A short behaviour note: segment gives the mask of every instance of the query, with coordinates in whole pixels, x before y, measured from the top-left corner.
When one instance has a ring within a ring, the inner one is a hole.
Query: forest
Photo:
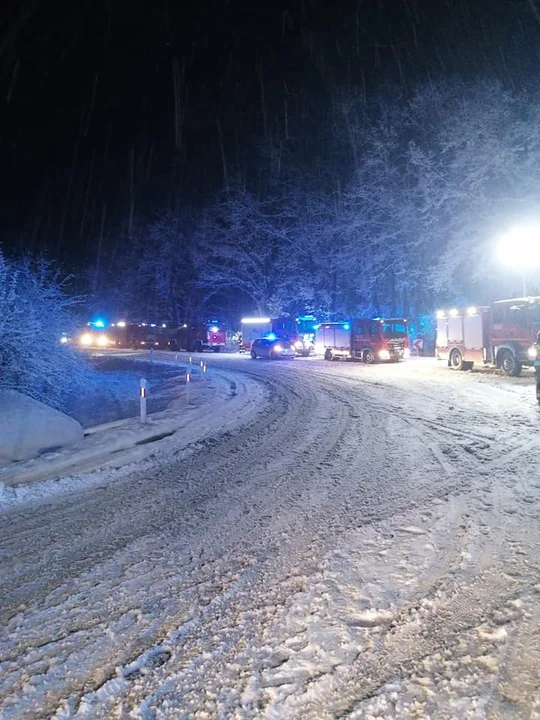
[[[247,313],[312,313],[327,320],[355,316],[399,315],[423,324],[437,306],[447,303],[483,303],[520,291],[520,274],[498,262],[495,251],[498,237],[517,223],[537,221],[540,166],[540,90],[505,87],[499,80],[457,79],[420,83],[411,91],[389,83],[368,98],[362,88],[339,88],[325,108],[313,107],[313,97],[286,96],[280,114],[266,118],[262,135],[252,142],[251,151],[232,162],[223,151],[221,189],[202,203],[167,202],[147,220],[130,211],[111,242],[96,241],[97,252],[88,275],[88,287],[95,306],[117,315],[179,322],[217,313],[231,322]],[[540,290],[536,275],[529,278],[529,292]]]

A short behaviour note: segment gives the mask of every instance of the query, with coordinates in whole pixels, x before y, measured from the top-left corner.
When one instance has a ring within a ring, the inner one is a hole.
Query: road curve
[[[10,510],[0,515],[1,577],[0,698],[4,718],[86,717],[213,718],[530,717],[540,712],[540,657],[538,595],[540,591],[538,418],[530,378],[514,383],[506,378],[447,372],[428,360],[376,367],[309,360],[275,363],[238,358],[208,357],[211,371],[233,372],[261,383],[266,391],[261,413],[239,430],[210,438],[186,457],[171,456],[155,470],[136,471],[109,485]]]

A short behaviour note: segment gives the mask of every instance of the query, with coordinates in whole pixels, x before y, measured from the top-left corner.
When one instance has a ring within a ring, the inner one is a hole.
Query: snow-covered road
[[[263,718],[304,720],[334,718],[540,718],[540,418],[531,377],[515,380],[482,374],[452,373],[429,359],[381,367],[307,360],[277,363],[208,356],[209,365],[260,389],[260,413],[246,413],[240,427],[208,439],[177,456],[169,441],[155,466],[135,467],[115,481],[33,505],[18,505],[0,513],[1,578],[0,695],[2,718]]]

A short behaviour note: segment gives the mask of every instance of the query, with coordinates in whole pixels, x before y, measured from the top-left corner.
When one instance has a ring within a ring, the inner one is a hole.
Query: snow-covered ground
[[[530,375],[516,381],[493,375],[450,372],[429,359],[388,366],[367,366],[308,359],[276,363],[224,356],[205,358],[226,389],[217,400],[200,404],[200,418],[190,423],[190,444],[177,433],[153,444],[153,455],[116,471],[108,467],[79,479],[76,493],[71,492],[75,478],[54,496],[45,482],[41,502],[26,503],[23,496],[0,514],[1,577],[0,694],[3,718],[266,718],[270,719],[381,718],[540,718],[540,416]]]
[[[112,354],[93,352],[91,356],[92,367],[96,370],[92,377],[92,384],[85,395],[72,398],[65,412],[79,421],[85,428],[132,417],[138,415],[140,378],[144,377],[147,381],[148,395],[148,413],[164,411],[170,402],[181,394],[181,386],[186,369],[184,358],[179,358],[178,363],[173,360],[168,366],[149,362],[149,358],[145,356],[144,361],[134,362],[131,358]]]

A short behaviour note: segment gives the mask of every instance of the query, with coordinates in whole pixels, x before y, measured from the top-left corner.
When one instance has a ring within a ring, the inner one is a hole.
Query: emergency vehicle
[[[169,341],[171,330],[166,323],[155,323],[118,321],[112,324],[108,330],[108,334],[111,339],[111,345],[119,348],[142,349],[149,349],[151,348],[165,350],[169,348]]]
[[[239,347],[239,352],[250,352],[253,341],[260,338],[264,338],[271,334],[272,330],[271,318],[267,317],[246,317],[241,319],[241,335]]]
[[[540,296],[497,301],[489,306],[440,310],[437,314],[437,329],[436,352],[437,358],[446,361],[449,367],[455,370],[472,369],[474,363],[500,368],[508,376],[518,376],[524,366],[530,366],[534,364],[536,353],[533,347],[537,334],[540,329]]]
[[[408,324],[405,318],[384,318],[367,319],[357,318],[346,322],[336,323],[324,323],[319,325],[315,340],[315,350],[317,354],[322,354],[326,360],[336,360],[341,358],[362,361],[369,364],[380,361],[386,361],[397,362],[409,356]]]
[[[85,329],[76,337],[76,344],[81,347],[94,348],[106,348],[114,344],[113,340],[110,335],[106,330],[106,325],[104,321],[99,320],[87,322]],[[63,335],[61,339],[63,343],[68,342],[67,336]]]
[[[216,353],[220,352],[225,348],[227,340],[226,329],[223,323],[215,319],[190,325],[187,323],[178,328],[172,333],[169,341],[169,345],[171,349],[185,350],[189,352],[202,352],[210,350]]]
[[[314,349],[315,328],[316,320],[313,316],[304,316],[296,319],[287,316],[277,318],[259,317],[243,318],[241,322],[241,333],[240,352],[249,352],[253,341],[260,338],[272,340],[281,339],[290,342],[297,355],[307,356],[313,353]]]

